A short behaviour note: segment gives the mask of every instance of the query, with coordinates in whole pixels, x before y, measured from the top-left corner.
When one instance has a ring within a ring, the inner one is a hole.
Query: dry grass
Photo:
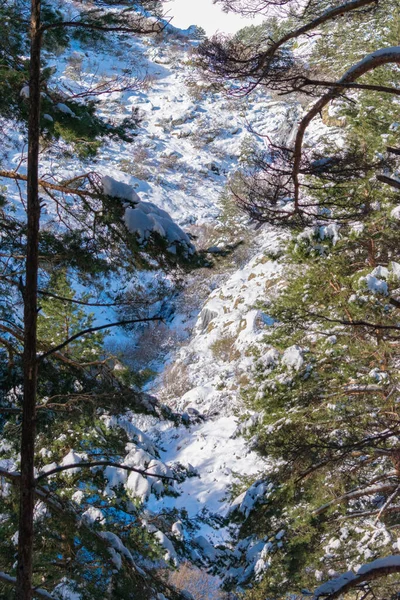
[[[235,600],[238,596],[219,590],[219,579],[210,575],[205,571],[201,570],[187,562],[182,564],[178,570],[172,573],[170,577],[170,583],[180,590],[189,592],[193,596],[194,600]]]

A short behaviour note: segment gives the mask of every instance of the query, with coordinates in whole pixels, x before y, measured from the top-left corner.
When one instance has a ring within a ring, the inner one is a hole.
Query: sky
[[[245,26],[258,23],[255,19],[245,19],[233,13],[224,13],[219,5],[214,5],[212,0],[173,0],[167,4],[169,16],[173,17],[172,24],[177,27],[185,29],[192,25],[197,25],[203,27],[208,35],[211,35],[217,31],[228,33],[233,33]]]

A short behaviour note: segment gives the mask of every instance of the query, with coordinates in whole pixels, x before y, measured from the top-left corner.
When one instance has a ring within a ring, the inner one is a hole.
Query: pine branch
[[[305,134],[308,127],[313,120],[331,100],[338,97],[348,83],[352,83],[365,74],[381,66],[388,64],[400,64],[400,46],[393,46],[373,52],[349,69],[337,83],[338,85],[325,94],[318,100],[307,114],[303,118],[299,125],[294,146],[294,156],[292,178],[294,186],[294,203],[296,212],[301,212],[300,201],[300,188],[301,186],[299,178],[303,153],[303,143]]]
[[[299,28],[288,33],[270,47],[264,54],[260,63],[260,67],[264,67],[268,63],[268,59],[275,54],[277,50],[289,41],[297,38],[319,27],[327,22],[342,16],[347,13],[351,12],[369,5],[376,4],[376,0],[354,0],[326,11],[320,16]]]
[[[321,314],[312,312],[306,311],[307,316],[323,320],[327,322],[345,325],[356,327],[364,327],[371,328],[377,330],[391,330],[400,331],[400,325],[388,325],[373,323],[367,321],[361,320],[350,320],[335,318],[331,318]],[[397,301],[396,304],[397,307]]]
[[[63,518],[71,518],[77,531],[82,529],[99,543],[109,551],[113,547],[111,543],[98,532],[93,530],[88,523],[81,519],[80,515],[76,514],[74,510],[72,510],[72,506],[64,506],[59,499],[51,497],[50,493],[44,489],[35,487],[35,496],[38,498]],[[0,476],[11,481],[13,485],[20,485],[20,472],[10,472],[0,467]],[[127,561],[129,565],[129,569],[133,567],[138,575],[145,581],[146,579],[146,575],[143,570],[137,566],[132,557],[130,557],[126,554],[121,554],[121,558]]]
[[[349,500],[357,499],[362,497],[380,492],[384,492],[391,491],[394,489],[398,490],[398,486],[394,483],[392,484],[388,484],[368,487],[354,490],[334,499],[331,501],[321,506],[313,511],[313,515],[319,515],[323,513],[331,507],[337,504],[340,504]]]

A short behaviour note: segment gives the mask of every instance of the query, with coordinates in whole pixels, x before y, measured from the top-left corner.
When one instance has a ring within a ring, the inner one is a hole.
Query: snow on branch
[[[186,255],[194,255],[195,249],[188,235],[174,222],[169,213],[161,209],[151,202],[146,202],[142,201],[135,191],[132,186],[116,180],[106,175],[102,180],[103,192],[105,195],[125,200],[131,204],[125,207],[125,223],[129,231],[137,235],[140,243],[144,242],[153,234],[157,234],[163,238],[170,244],[166,250],[172,254],[176,254],[177,250],[176,245],[180,245]]]
[[[121,556],[125,558],[129,565],[129,567],[134,569],[138,575],[142,577],[144,582],[146,581],[146,574],[135,562],[131,554],[116,534],[109,532],[99,532],[92,529],[86,520],[80,518],[80,516],[73,508],[70,504],[61,501],[56,497],[51,496],[48,490],[35,486],[35,496],[64,518],[71,519],[77,530],[82,529],[90,536],[103,546],[113,556],[112,549],[119,550]],[[12,482],[13,485],[19,485],[20,477],[20,472],[10,472],[0,466],[0,476]],[[44,597],[53,598],[53,596],[41,596]],[[9,584],[15,582],[8,580]],[[4,574],[5,577],[10,577]]]
[[[90,468],[102,466],[109,466],[128,471],[138,473],[143,476],[148,476],[167,481],[179,481],[175,478],[170,476],[156,474],[124,464],[108,461],[101,460],[101,461],[82,462],[58,466],[41,474],[36,478],[36,482],[48,477],[64,471],[73,469]]]
[[[384,577],[391,574],[400,573],[400,555],[392,555],[383,558],[377,559],[369,563],[365,564],[355,573],[350,571],[342,575],[323,584],[315,590],[313,600],[324,598],[324,600],[333,600],[346,593],[356,587],[362,585],[367,582]]]

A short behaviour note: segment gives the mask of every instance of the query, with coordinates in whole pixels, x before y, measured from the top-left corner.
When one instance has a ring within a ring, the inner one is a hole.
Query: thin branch
[[[107,539],[101,535],[101,533],[93,530],[71,507],[64,507],[60,500],[51,496],[49,492],[37,487],[35,489],[35,495],[53,510],[64,518],[68,517],[73,520],[77,530],[83,529],[99,543],[106,547],[107,550],[113,547]],[[20,479],[20,472],[9,472],[0,467],[0,476],[11,481],[15,485],[19,485]],[[137,574],[145,581],[143,570],[138,568],[132,557],[126,554],[121,554],[122,558],[128,561],[130,568],[134,568]]]
[[[394,483],[392,484],[388,484],[369,487],[361,489],[354,490],[334,499],[313,511],[313,515],[319,515],[325,512],[329,508],[334,505],[339,504],[348,500],[357,499],[361,497],[374,494],[380,492],[384,492],[391,491],[395,488],[398,491],[398,486]]]
[[[77,333],[72,336],[57,346],[41,355],[38,359],[43,360],[54,353],[58,352],[66,346],[83,336],[99,331],[114,327],[140,323],[163,321],[163,317],[151,317],[147,318],[135,319],[128,320],[124,320],[95,327],[88,328]]]
[[[82,197],[86,197],[97,198],[98,194],[95,193],[88,190],[84,190],[75,188],[71,188],[67,185],[55,184],[45,180],[39,178],[39,186],[45,190],[45,191],[50,190],[60,191],[60,192],[74,195],[78,195]],[[27,176],[21,174],[14,171],[0,170],[0,177],[2,177],[16,180],[17,181],[27,181]],[[76,179],[84,180],[86,176],[82,176]]]
[[[102,303],[91,302],[87,302],[80,300],[60,296],[44,290],[39,289],[38,294],[56,299],[64,302],[68,302],[85,306],[98,307],[112,307],[124,305],[132,305],[128,301],[124,302]]]
[[[109,461],[103,461],[84,462],[73,464],[60,466],[41,474],[36,479],[36,483],[48,477],[70,469],[89,468],[100,466],[110,466],[131,472],[139,473],[144,476],[147,476],[168,481],[179,481],[175,478],[170,476],[160,475],[132,467],[128,465]]]
[[[80,28],[106,32],[123,33],[145,34],[158,33],[162,32],[168,25],[169,21],[163,24],[159,21],[157,21],[146,28],[138,22],[136,25],[100,25],[96,23],[92,23],[83,21],[62,21],[64,22],[59,22],[42,25],[41,29],[43,33],[48,30],[60,28]],[[142,18],[142,23],[145,21]]]
[[[366,327],[374,329],[391,330],[400,331],[400,326],[396,325],[386,325],[368,322],[369,321],[357,320],[353,321],[344,319],[334,318],[330,318],[324,315],[307,311],[306,314],[309,316],[329,322],[338,324],[354,326],[355,327]]]
[[[52,600],[54,600],[55,597],[42,588],[33,588],[33,592],[35,596]],[[7,584],[14,585],[15,587],[17,581],[15,577],[9,575],[3,572],[0,572],[0,581]]]
[[[299,179],[303,149],[303,143],[306,130],[312,121],[330,101],[338,97],[348,83],[352,83],[362,76],[370,71],[387,64],[400,64],[400,46],[392,46],[394,47],[383,48],[370,54],[349,69],[338,82],[338,86],[332,89],[320,98],[302,120],[299,125],[296,137],[294,149],[294,160],[292,176],[294,187],[294,202],[296,211],[300,211],[300,189],[301,185]]]

